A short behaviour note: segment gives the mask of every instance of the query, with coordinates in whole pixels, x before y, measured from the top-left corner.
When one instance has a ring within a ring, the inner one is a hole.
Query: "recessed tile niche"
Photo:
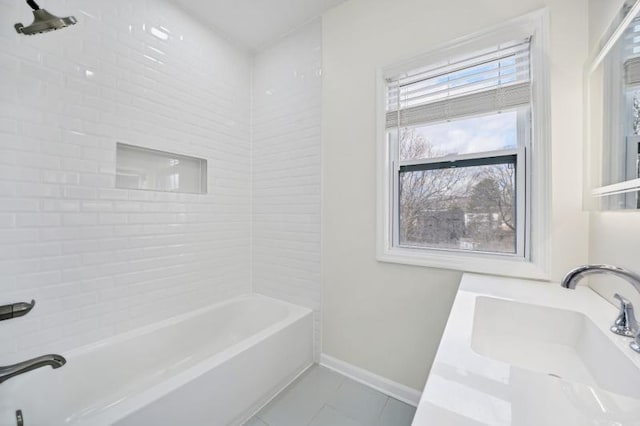
[[[116,187],[124,189],[132,189],[171,192],[203,194],[207,194],[207,160],[198,158],[126,144],[118,143],[117,148],[116,167],[117,165]]]

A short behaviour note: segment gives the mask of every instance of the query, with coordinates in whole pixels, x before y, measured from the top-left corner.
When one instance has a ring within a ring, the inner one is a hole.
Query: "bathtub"
[[[313,323],[311,310],[258,295],[249,295],[230,300],[62,354],[69,361],[64,367],[54,370],[46,367],[9,380],[0,386],[0,425],[16,426],[15,410],[22,409],[25,426],[55,426],[62,425],[95,426],[189,426],[240,425],[310,365],[313,361]]]

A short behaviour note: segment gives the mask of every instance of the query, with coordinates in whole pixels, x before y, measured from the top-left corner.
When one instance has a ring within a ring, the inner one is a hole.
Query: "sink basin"
[[[413,426],[445,425],[450,426],[605,426],[640,426],[640,356],[629,348],[630,339],[615,335],[608,329],[619,310],[587,286],[568,291],[559,285],[513,278],[464,274],[414,418]]]
[[[597,387],[618,394],[640,399],[640,371],[624,353],[583,313],[490,297],[477,297],[472,331],[471,348],[478,354],[519,367],[571,381]]]

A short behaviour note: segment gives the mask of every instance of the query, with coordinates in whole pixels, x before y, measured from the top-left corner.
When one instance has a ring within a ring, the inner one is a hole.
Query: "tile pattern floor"
[[[315,365],[308,370],[249,421],[245,426],[410,426],[415,412],[415,408],[392,398],[323,367]]]

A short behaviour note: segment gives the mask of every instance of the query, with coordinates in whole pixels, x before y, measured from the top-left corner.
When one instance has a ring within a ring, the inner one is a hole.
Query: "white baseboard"
[[[413,406],[417,406],[421,396],[421,392],[412,388],[390,380],[348,363],[325,354],[320,354],[320,365],[335,371],[358,382],[377,390],[389,396]]]

